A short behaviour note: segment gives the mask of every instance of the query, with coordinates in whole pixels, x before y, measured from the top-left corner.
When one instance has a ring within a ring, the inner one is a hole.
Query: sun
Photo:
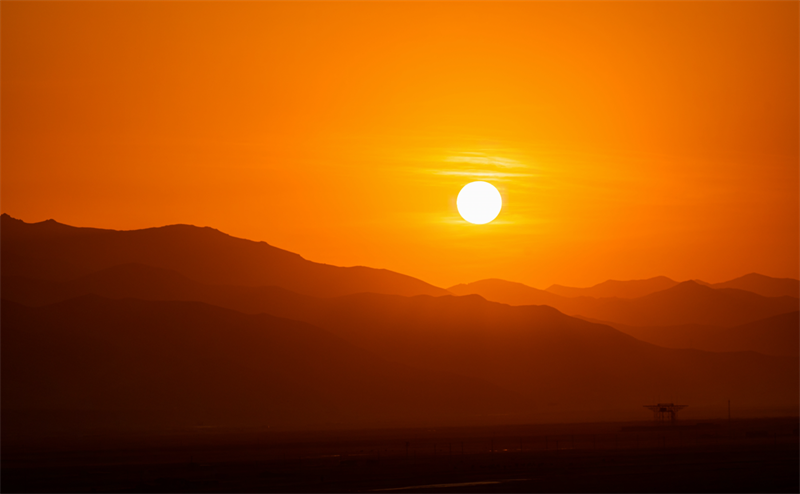
[[[463,187],[459,193],[457,199],[457,208],[461,216],[470,223],[475,224],[485,224],[490,222],[498,216],[502,207],[502,199],[500,193],[494,186],[487,182],[481,181],[476,181],[468,184]]]

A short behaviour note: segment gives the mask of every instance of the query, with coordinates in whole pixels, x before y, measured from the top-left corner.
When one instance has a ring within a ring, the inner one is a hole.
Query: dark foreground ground
[[[685,422],[675,427],[654,428],[651,423],[568,424],[464,428],[303,432],[260,430],[235,431],[203,428],[165,433],[114,435],[96,433],[75,437],[17,437],[3,433],[2,492],[500,492],[800,492],[800,449],[797,418],[723,421]]]

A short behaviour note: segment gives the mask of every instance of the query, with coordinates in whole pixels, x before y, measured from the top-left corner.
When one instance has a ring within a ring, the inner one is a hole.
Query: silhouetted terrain
[[[642,406],[666,397],[690,406],[690,415],[718,417],[731,399],[737,416],[797,415],[800,403],[797,297],[765,297],[752,292],[685,282],[635,298],[568,297],[496,279],[451,288],[458,296],[406,276],[383,270],[323,266],[268,245],[230,237],[212,229],[181,225],[128,232],[75,228],[53,222],[30,224],[2,216],[2,365],[3,490],[304,492],[412,488],[441,483],[457,484],[428,490],[528,491],[533,490],[642,491],[655,475],[670,476],[672,487],[706,482],[710,491],[758,485],[763,490],[784,490],[796,480],[796,432],[783,426],[719,434],[701,424],[668,435],[658,427],[621,436],[600,426],[534,436],[517,427],[513,433],[464,428],[460,461],[452,456],[454,435],[427,437],[441,427],[636,419],[650,417]],[[672,280],[658,278],[630,284],[609,282],[594,288],[631,296]],[[425,432],[396,431],[350,444],[355,429],[425,426]],[[667,442],[692,463],[665,463]],[[322,429],[343,431],[325,440],[314,434]],[[578,464],[586,476],[569,483]],[[756,481],[760,472],[770,472],[771,483]]]
[[[61,281],[73,279],[101,269],[132,262],[172,269],[194,280],[208,283],[250,286],[269,285],[280,286],[299,293],[327,296],[364,292],[387,293],[406,295],[445,295],[446,291],[411,277],[385,270],[362,267],[339,267],[308,261],[296,254],[259,242],[232,237],[217,230],[186,225],[175,225],[131,231],[121,231],[71,227],[51,220],[30,224],[3,214],[1,218],[3,274]]]
[[[747,291],[727,288],[714,289],[689,280],[667,289],[636,298],[594,298],[585,296],[570,298],[531,288],[521,284],[506,282],[502,280],[485,280],[479,282],[451,287],[450,291],[459,295],[478,294],[490,300],[515,305],[550,305],[567,314],[633,326],[669,326],[691,324],[711,325],[723,327],[730,327],[789,312],[798,310],[800,302],[797,298],[787,296],[777,297],[766,297]]]
[[[579,288],[563,286],[555,284],[546,289],[548,292],[567,297],[572,297],[587,296],[597,298],[617,297],[622,298],[635,298],[647,295],[652,293],[670,288],[679,283],[663,276],[656,277],[644,280],[632,280],[628,281],[608,280],[599,284],[586,288]]]
[[[467,284],[460,284],[449,287],[448,291],[455,295],[461,296],[477,294],[489,300],[514,305],[548,305],[556,307],[571,303],[565,297],[519,283],[496,279],[486,279]]]
[[[790,355],[797,356],[800,352],[800,312],[796,311],[775,316],[731,328],[699,325],[687,325],[664,327],[638,327],[615,323],[605,323],[643,341],[669,348],[690,348],[715,352],[730,351],[754,351],[771,355]],[[593,319],[592,322],[604,323]]]
[[[602,320],[637,326],[664,326],[684,324],[703,324],[730,327],[797,310],[800,300],[793,297],[764,297],[747,291],[732,289],[715,289],[703,286],[693,281],[687,281],[668,289],[635,299],[601,299],[595,304],[573,309],[575,313]]]
[[[768,297],[776,297],[785,296],[800,297],[800,280],[785,278],[773,278],[755,273],[753,273],[725,282],[708,285],[714,288],[732,288],[744,290],[759,294]]]
[[[537,305],[551,302],[558,303],[558,298],[548,298],[545,292],[563,297],[622,298],[637,298],[670,288],[680,283],[663,276],[642,280],[631,280],[625,281],[609,280],[587,288],[581,288],[553,285],[544,290],[536,289],[520,283],[496,279],[481,280],[473,283],[456,285],[447,290],[458,295],[477,293],[490,299],[514,305]],[[712,284],[699,280],[691,280],[699,284],[713,288],[733,288],[752,292],[767,297],[790,296],[800,298],[800,280],[785,278],[781,279],[753,273],[725,282]]]
[[[539,414],[598,411],[639,413],[637,408],[659,393],[677,393],[695,406],[719,404],[732,397],[743,407],[780,406],[796,407],[798,391],[797,358],[771,357],[750,353],[715,354],[688,350],[670,350],[643,343],[608,326],[591,323],[567,316],[547,306],[511,306],[490,302],[478,296],[408,297],[374,294],[361,294],[332,298],[309,297],[273,287],[234,287],[203,285],[169,271],[132,264],[108,269],[68,283],[4,279],[4,296],[31,305],[89,293],[106,296],[164,300],[196,300],[254,314],[262,312],[306,322],[329,331],[362,348],[387,359],[419,368],[447,372],[485,380],[528,398],[532,411]],[[30,294],[51,294],[50,300],[36,300]]]
[[[2,403],[5,429],[9,412],[49,413],[45,428],[65,417],[99,417],[119,426],[269,425],[380,424],[407,425],[440,421],[476,421],[482,414],[519,412],[519,400],[511,393],[475,379],[432,371],[423,371],[387,361],[308,324],[262,314],[249,315],[197,302],[111,300],[91,295],[40,308],[29,308],[4,300],[2,307]]]
[[[743,406],[758,406],[767,402],[797,407],[797,359],[769,357],[752,353],[707,353],[688,350],[669,350],[646,344],[603,325],[588,324],[545,306],[511,307],[486,301],[477,297],[405,297],[359,294],[325,301],[319,310],[308,309],[289,314],[293,308],[286,303],[272,312],[316,323],[387,358],[417,366],[477,376],[532,398],[543,409],[565,413],[569,410],[613,410],[620,413],[651,397],[653,392],[675,393],[697,406],[710,405],[732,392]]]

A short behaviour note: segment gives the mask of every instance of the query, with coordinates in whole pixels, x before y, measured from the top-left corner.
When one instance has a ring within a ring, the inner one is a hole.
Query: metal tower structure
[[[645,405],[644,407],[650,410],[654,413],[654,421],[675,423],[677,412],[687,407],[689,405],[676,405],[672,403],[660,403],[655,405]]]

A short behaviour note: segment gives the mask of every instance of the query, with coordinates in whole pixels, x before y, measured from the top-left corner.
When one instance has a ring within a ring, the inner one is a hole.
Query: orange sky
[[[800,277],[800,175],[798,171],[800,10],[798,2],[653,2],[375,3],[183,2],[2,2],[2,211],[29,222],[52,218],[71,225],[131,229],[177,223],[213,226],[232,235],[266,241],[319,262],[389,268],[444,286],[495,276],[543,288],[553,283],[586,286],[608,279],[634,279],[660,275],[717,282],[755,271],[778,277]],[[458,216],[454,201],[461,186],[476,179],[495,183],[504,197],[504,211],[489,225],[469,225]]]

